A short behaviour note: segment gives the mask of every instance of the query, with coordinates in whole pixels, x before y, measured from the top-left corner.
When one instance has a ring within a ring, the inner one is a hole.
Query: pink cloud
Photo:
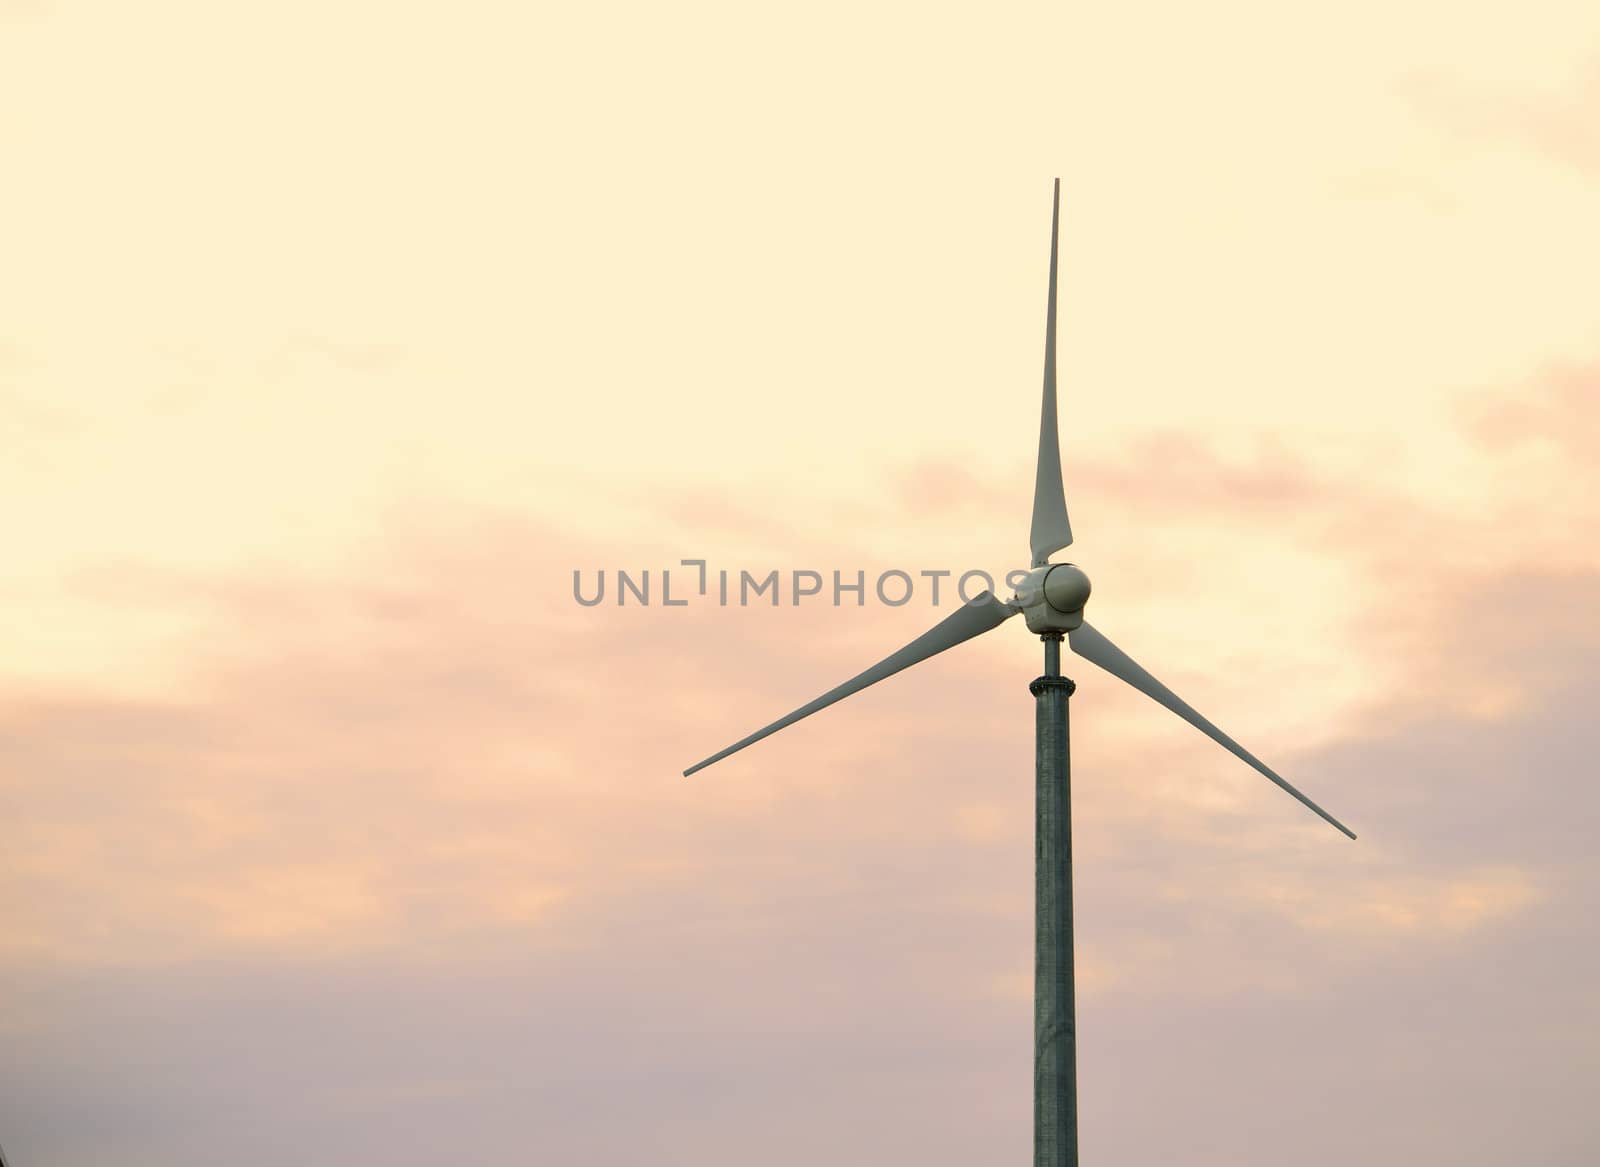
[[[1591,65],[1564,85],[1535,92],[1494,91],[1450,78],[1417,78],[1410,85],[1411,97],[1417,106],[1437,120],[1468,136],[1509,142],[1584,171],[1594,171],[1600,163],[1600,66]]]
[[[117,1126],[119,1140],[178,1163],[172,1131],[203,1157],[250,1142],[250,1121],[220,1103],[236,1092],[268,1123],[371,1157],[414,1115],[413,1145],[463,1129],[484,1157],[529,1144],[553,1161],[616,1162],[656,1145],[708,1162],[747,1161],[799,1090],[816,1136],[771,1158],[809,1164],[856,1128],[881,1141],[913,1114],[930,1163],[1025,1139],[1031,796],[1031,640],[999,637],[962,647],[685,781],[681,767],[844,678],[932,622],[926,609],[579,608],[569,597],[571,566],[606,562],[606,546],[510,519],[476,516],[394,540],[386,554],[349,579],[222,578],[125,571],[129,603],[177,596],[213,613],[183,698],[163,702],[10,692],[0,723],[10,829],[4,880],[14,906],[0,962],[35,1021],[4,1021],[26,1050],[31,1086],[9,1075],[0,1096],[23,1099],[23,1145],[85,1157],[85,1115],[130,1107],[161,1117],[161,1132]],[[1310,1113],[1263,1068],[1295,1055],[1282,1033],[1299,1025],[1338,1068],[1373,1043],[1396,1054],[1450,1032],[1380,997],[1440,993],[1453,1009],[1473,1003],[1470,971],[1516,947],[1550,1010],[1569,1012],[1587,991],[1582,947],[1567,981],[1550,971],[1593,865],[1573,837],[1588,804],[1585,692],[1597,667],[1592,575],[1419,574],[1436,599],[1395,645],[1417,698],[1383,692],[1360,736],[1280,763],[1363,830],[1349,846],[1153,705],[1084,670],[1074,703],[1086,1132],[1126,1128],[1127,1080],[1160,1081],[1140,1034],[1151,1016],[1197,1045],[1162,1055],[1216,1071],[1214,1027],[1233,1033],[1227,1078],[1292,1114]],[[1346,505],[1269,451],[1222,474],[1217,499],[1261,495],[1313,509],[1323,523],[1368,507],[1392,520],[1351,554],[1389,555],[1433,518],[1372,497]],[[1352,1113],[1403,1140],[1419,1128],[1384,1100],[1397,1093],[1431,1116],[1476,1103],[1473,1083],[1453,1081],[1455,1104],[1400,1079],[1351,1099]],[[1447,676],[1511,675],[1536,699],[1491,718],[1428,703]],[[1155,442],[1150,473],[1197,482],[1219,458]],[[1545,1016],[1533,1002],[1483,1041],[1515,1063],[1520,1028]],[[592,1109],[621,1089],[638,1107],[630,1124],[595,1123]],[[135,1071],[151,1049],[173,1066],[170,1088]],[[90,1018],[104,1074],[78,1073]],[[1572,1056],[1557,1042],[1535,1074],[1569,1074]],[[1177,1145],[1155,1128],[1138,1136],[1153,1162]],[[1484,602],[1520,618],[1484,625]],[[644,545],[641,558],[672,563],[665,546]],[[109,569],[92,582],[114,595],[120,575]]]

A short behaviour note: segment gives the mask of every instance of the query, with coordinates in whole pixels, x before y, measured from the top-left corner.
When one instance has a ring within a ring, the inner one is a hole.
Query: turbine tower
[[[1054,185],[1041,422],[1030,538],[1030,569],[1013,599],[1004,603],[987,591],[976,597],[920,637],[848,681],[684,771],[685,777],[889,676],[994,629],[1020,611],[1028,629],[1044,643],[1044,673],[1029,684],[1035,700],[1036,756],[1036,839],[1034,1167],[1078,1167],[1068,702],[1075,683],[1061,674],[1060,651],[1063,636],[1073,652],[1150,697],[1217,742],[1352,840],[1355,834],[1210,722],[1083,619],[1091,588],[1087,575],[1073,563],[1051,563],[1049,557],[1073,543],[1061,476],[1057,417],[1056,358],[1057,265],[1060,179]]]

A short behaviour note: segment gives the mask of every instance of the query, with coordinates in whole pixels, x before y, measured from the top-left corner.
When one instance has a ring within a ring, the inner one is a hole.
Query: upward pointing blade
[[[684,771],[686,777],[836,702],[896,673],[997,627],[1016,610],[999,601],[990,592],[984,592],[928,631],[882,661],[809,703]]]
[[[1049,555],[1071,544],[1073,540],[1065,504],[1060,461],[1057,410],[1056,363],[1057,267],[1060,178],[1054,186],[1042,412],[1030,541],[1033,566],[1040,566],[1048,560]]]
[[[1084,622],[1078,629],[1068,633],[1070,648],[1076,653],[1139,690],[1190,723],[1268,778],[1330,824],[1352,839],[1356,838],[1355,834],[1302,793],[1279,776],[1178,697],[1089,624]]]

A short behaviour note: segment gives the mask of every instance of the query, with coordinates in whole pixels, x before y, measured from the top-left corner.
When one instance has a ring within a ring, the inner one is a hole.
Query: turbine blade
[[[1355,834],[1297,789],[1279,776],[1177,696],[1087,622],[1068,634],[1070,647],[1076,653],[1144,693],[1194,726],[1265,776],[1327,822],[1352,839],[1356,838]]]
[[[932,629],[880,662],[793,712],[687,769],[683,773],[688,776],[834,703],[894,674],[997,627],[1017,610],[997,600],[990,592],[984,592],[939,623]]]
[[[1054,186],[1042,411],[1030,543],[1033,567],[1043,565],[1052,553],[1070,545],[1073,540],[1064,497],[1060,459],[1057,411],[1056,366],[1057,265],[1060,181],[1057,177]]]

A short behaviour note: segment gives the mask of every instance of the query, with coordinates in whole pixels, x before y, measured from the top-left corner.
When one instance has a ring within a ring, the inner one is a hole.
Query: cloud
[[[954,1163],[1025,1145],[1031,871],[1030,639],[1006,635],[975,641],[683,782],[681,767],[834,684],[931,623],[927,607],[578,607],[570,597],[571,567],[617,562],[601,538],[487,509],[414,511],[349,572],[231,574],[106,560],[66,582],[126,611],[175,606],[195,616],[180,683],[160,698],[12,686],[0,722],[11,830],[0,962],[16,1003],[0,1019],[29,1076],[0,1079],[19,1157],[184,1164],[311,1145],[402,1158],[454,1131],[457,1159],[489,1161],[520,1145],[555,1161],[624,1162],[649,1146],[687,1162],[840,1160],[841,1138],[879,1154]],[[1351,1153],[1337,1137],[1308,1154],[1279,1115],[1313,1123],[1332,1098],[1397,1144],[1441,1145],[1466,1164],[1478,1150],[1432,1133],[1461,1106],[1487,1106],[1487,1084],[1447,1072],[1426,1088],[1402,1075],[1464,1010],[1483,1010],[1492,966],[1519,1003],[1479,1027],[1487,1049],[1551,1085],[1541,1144],[1554,1157],[1573,1130],[1559,1090],[1587,1056],[1555,1019],[1593,1028],[1585,987],[1597,954],[1569,928],[1594,902],[1587,699],[1600,671],[1595,569],[1474,558],[1457,550],[1494,521],[1409,497],[1382,478],[1350,479],[1327,449],[1299,459],[1269,439],[1228,451],[1156,433],[1079,470],[1095,503],[1171,569],[1106,592],[1132,649],[1167,593],[1204,603],[1229,573],[1180,553],[1185,526],[1293,529],[1320,556],[1385,583],[1343,596],[1356,636],[1334,638],[1364,681],[1350,705],[1320,710],[1329,681],[1312,675],[1297,696],[1257,669],[1231,669],[1212,632],[1146,662],[1362,832],[1350,845],[1187,727],[1085,667],[1073,705],[1085,1150],[1115,1130],[1149,1162],[1187,1154],[1204,1113],[1226,1114],[1270,1156],[1314,1164]],[[1518,455],[1529,434],[1581,425],[1586,396],[1558,377],[1543,396],[1485,405],[1464,423],[1484,465]],[[680,530],[723,514],[718,497],[666,493],[635,501],[638,564],[676,566]],[[965,526],[983,527],[1016,501],[976,469],[930,462],[909,469],[898,505],[915,508],[940,491],[970,500]],[[795,564],[881,560],[822,527],[765,526]],[[1135,1123],[1127,1100],[1156,1091],[1191,1122]],[[732,502],[731,536],[785,503],[754,490]],[[1380,1092],[1350,1088],[1364,1048],[1381,1051]],[[801,1121],[813,1135],[773,1151],[764,1131]],[[627,1096],[629,1124],[601,1122],[598,1098]],[[864,505],[865,530],[896,530],[893,512]],[[1268,1070],[1292,1058],[1312,1098]],[[1296,748],[1295,723],[1321,719],[1323,736]],[[1197,1161],[1232,1162],[1220,1142]]]
[[[1600,64],[1591,59],[1563,84],[1542,84],[1538,89],[1527,87],[1519,91],[1442,77],[1414,77],[1406,87],[1415,106],[1442,124],[1470,137],[1513,144],[1589,174],[1600,168],[1600,120]]]
[[[1232,455],[1189,433],[1157,428],[1138,432],[1115,450],[1092,457],[1075,452],[1064,471],[1075,497],[1079,491],[1093,491],[1096,498],[1108,497],[1127,510],[1191,513],[1201,509],[1278,510],[1333,500],[1335,494],[1302,454],[1291,450],[1283,438],[1258,433],[1243,455]],[[953,459],[924,459],[904,470],[894,484],[894,491],[909,514],[948,516],[967,507],[1013,517],[1026,511],[1032,495],[1031,473],[1007,481]]]
[[[1593,471],[1592,453],[1600,436],[1600,364],[1569,363],[1553,367],[1516,395],[1485,394],[1473,399],[1463,411],[1463,421],[1471,438],[1492,453],[1507,453],[1530,446],[1547,448],[1568,458],[1575,467]]]
[[[89,1163],[116,1145],[130,1162],[248,1161],[307,1147],[403,1159],[449,1140],[458,1161],[492,1161],[519,1145],[554,1161],[622,1162],[653,1146],[667,1161],[803,1163],[905,1153],[954,1164],[999,1146],[1025,1154],[1031,803],[1027,638],[987,638],[904,675],[685,783],[681,765],[820,691],[927,622],[924,610],[576,608],[567,594],[571,562],[599,562],[600,547],[525,521],[484,515],[398,539],[356,578],[299,579],[129,572],[151,601],[167,591],[212,613],[181,696],[165,701],[11,693],[0,729],[13,827],[6,855],[9,1061],[1,1090],[17,1157]],[[1481,969],[1499,966],[1516,1005],[1475,1026],[1484,1050],[1547,1084],[1531,1161],[1574,1135],[1560,1084],[1583,1071],[1584,1046],[1556,1031],[1529,1061],[1525,1033],[1592,1024],[1592,946],[1570,930],[1593,902],[1596,875],[1582,827],[1596,812],[1585,765],[1597,745],[1585,705],[1600,669],[1591,575],[1532,571],[1436,577],[1437,601],[1395,667],[1417,694],[1385,684],[1342,739],[1282,759],[1284,769],[1363,832],[1350,845],[1150,702],[1085,675],[1074,704],[1085,1151],[1116,1136],[1144,1162],[1171,1159],[1222,1114],[1266,1156],[1329,1163],[1352,1150],[1343,1135],[1307,1151],[1284,1114],[1312,1123],[1336,1096],[1349,1120],[1470,1164],[1501,1142],[1453,1142],[1432,1125],[1488,1104],[1489,1084],[1450,1070],[1425,1086],[1400,1071],[1489,999]],[[1424,699],[1448,675],[1514,682],[1519,699],[1488,710]],[[1136,1093],[1192,1120],[1137,1125],[1127,1108]],[[1366,1048],[1382,1058],[1372,1091],[1350,1085]],[[598,1099],[626,1098],[629,1122],[605,1122]],[[799,1122],[809,1136],[773,1149],[768,1132]],[[1220,1137],[1197,1161],[1231,1162]],[[1284,1059],[1296,1064],[1298,1085],[1269,1069]],[[1521,617],[1484,624],[1483,607]]]

